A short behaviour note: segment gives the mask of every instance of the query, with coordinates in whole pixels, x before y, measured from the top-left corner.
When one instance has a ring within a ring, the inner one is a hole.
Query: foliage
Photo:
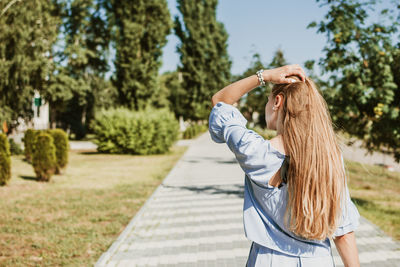
[[[178,16],[175,17],[175,32],[181,42],[176,49],[180,55],[181,64],[178,68],[178,72],[182,73],[182,86],[186,92],[186,100],[182,103],[184,106],[184,118],[193,120],[206,119],[211,109],[211,98],[214,93],[225,86],[230,81],[230,72],[231,62],[228,55],[227,48],[227,43],[228,35],[222,23],[216,20],[216,16],[217,0],[193,1],[188,1],[178,0],[178,9],[184,18],[182,23]]]
[[[57,163],[56,156],[56,150],[53,139],[51,135],[43,132],[42,132],[36,136],[35,141],[35,147],[32,156],[32,165],[39,181],[49,181],[51,177],[54,173],[56,168]]]
[[[249,127],[250,130],[252,130],[260,135],[265,139],[270,140],[276,136],[276,132],[275,130],[265,129],[259,127],[255,127],[253,128]]]
[[[55,126],[70,130],[77,139],[83,138],[85,135],[96,108],[100,108],[111,101],[103,99],[108,99],[113,100],[115,90],[109,82],[105,80],[104,76],[108,69],[107,55],[110,39],[110,35],[106,19],[104,15],[103,4],[101,0],[64,0],[61,10],[61,18],[63,23],[60,32],[64,41],[59,49],[55,51],[56,65],[51,76],[48,90],[46,96],[50,103],[51,113],[51,123]]]
[[[166,92],[166,98],[168,102],[169,109],[174,112],[177,118],[185,116],[186,112],[185,107],[187,104],[188,98],[187,93],[182,86],[182,74],[177,71],[172,72],[166,72],[159,76],[159,81],[162,92]]]
[[[394,155],[400,162],[400,125],[399,121],[400,111],[399,105],[400,99],[400,42],[393,37],[399,28],[399,21],[394,12],[400,12],[400,6],[394,2],[391,10],[386,9],[381,11],[381,20],[377,23],[369,22],[367,9],[376,10],[374,1],[363,2],[354,0],[340,1],[341,2],[326,0],[321,2],[330,8],[324,20],[318,23],[313,21],[308,27],[316,27],[318,32],[326,35],[328,43],[324,49],[324,54],[319,63],[323,70],[331,76],[323,89],[326,98],[334,121],[337,125],[356,137],[360,138],[369,150],[385,150]]]
[[[39,133],[39,131],[32,129],[27,129],[24,134],[24,138],[23,139],[24,143],[24,147],[25,157],[27,161],[31,162],[35,144],[35,139],[36,137]]]
[[[11,160],[10,156],[11,156],[9,147],[9,143],[6,135],[1,133],[0,134],[0,186],[6,185],[11,178]]]
[[[170,147],[177,138],[179,128],[179,124],[172,112],[164,109],[147,109],[143,111],[132,111],[122,108],[112,109],[97,114],[92,126],[96,138],[96,142],[98,146],[98,151],[106,153],[133,154],[145,155],[150,154],[164,153],[168,151]]]
[[[52,136],[53,140],[56,150],[56,166],[55,173],[60,175],[61,169],[65,168],[68,162],[69,144],[68,137],[66,133],[63,130],[59,129],[52,129],[47,132]]]
[[[182,138],[185,139],[192,139],[196,137],[201,133],[205,132],[208,129],[206,125],[193,124],[186,128],[186,129],[182,134]]]
[[[265,115],[265,106],[268,100],[268,96],[272,90],[272,86],[269,82],[264,86],[259,86],[247,94],[246,97],[241,99],[240,108],[241,111],[249,122],[251,122],[256,126],[258,126],[262,128],[266,128]],[[257,53],[253,54],[253,59],[250,66],[242,75],[236,76],[234,78],[235,81],[254,75],[257,71],[261,69],[265,69],[264,65],[261,61],[261,56]],[[282,50],[278,49],[275,53],[271,63],[267,65],[267,69],[279,67],[287,64]],[[258,114],[258,119],[254,120],[253,117],[254,114]]]
[[[39,0],[33,0],[31,1],[0,1],[0,9],[2,12],[0,18],[0,95],[1,117],[3,117],[3,111],[6,111],[6,118],[1,118],[2,120],[6,119],[9,123],[11,127],[15,127],[15,123],[18,117],[29,118],[32,116],[31,102],[34,94],[34,90],[45,91],[47,87],[47,80],[53,64],[51,53],[52,47],[56,40],[58,19],[58,9],[55,1]]]
[[[19,144],[18,144],[11,138],[9,138],[10,151],[11,155],[20,155],[24,154],[24,152]]]
[[[115,43],[116,53],[116,58],[114,62],[116,70],[114,83],[118,90],[120,104],[138,110],[145,109],[146,107],[159,105],[159,94],[160,88],[157,82],[158,70],[161,64],[162,49],[167,42],[166,38],[171,29],[171,19],[166,0],[139,0],[133,1],[121,0],[113,0],[106,4],[112,27],[113,39]]]

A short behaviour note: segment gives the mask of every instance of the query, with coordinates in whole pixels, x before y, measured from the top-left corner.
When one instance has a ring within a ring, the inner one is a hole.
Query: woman
[[[350,198],[347,186],[342,157],[338,146],[324,99],[299,65],[288,65],[283,67],[263,71],[229,85],[215,94],[212,99],[213,108],[209,120],[209,129],[212,139],[218,143],[226,143],[237,159],[245,174],[244,211],[243,218],[246,237],[253,242],[250,250],[247,266],[334,266],[330,243],[330,237],[334,241],[345,266],[359,266],[358,253],[353,230],[358,226],[359,213]],[[254,88],[267,82],[275,83],[265,108],[265,118],[268,128],[277,131],[277,136],[269,140],[265,140],[255,132],[246,128],[247,121],[239,111],[232,105]]]

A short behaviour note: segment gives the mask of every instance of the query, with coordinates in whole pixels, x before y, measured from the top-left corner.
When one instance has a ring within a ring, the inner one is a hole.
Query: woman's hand
[[[244,95],[256,87],[260,86],[259,81],[257,75],[253,75],[248,77],[241,80],[235,82],[225,87],[213,95],[212,100],[212,106],[216,105],[220,101],[231,105],[236,102]],[[296,65],[288,65],[278,68],[268,70],[264,70],[262,73],[265,82],[280,83],[290,83],[298,81],[292,78],[287,78],[290,76],[297,76],[303,81],[305,81],[306,76],[304,71],[299,65],[295,64]]]
[[[292,65],[288,65],[273,69],[265,70],[262,74],[265,81],[267,82],[267,81],[278,84],[283,83],[292,83],[297,81],[297,80],[286,77],[293,76],[297,76],[302,80],[300,81],[305,81],[306,75],[303,69],[298,64],[294,64]]]

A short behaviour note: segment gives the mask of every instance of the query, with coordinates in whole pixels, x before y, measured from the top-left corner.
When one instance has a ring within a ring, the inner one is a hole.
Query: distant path
[[[208,132],[193,141],[184,141],[191,146],[181,159],[114,243],[99,259],[96,266],[191,266],[227,266],[232,267],[245,265],[250,247],[250,243],[244,236],[242,217],[244,175],[233,155],[225,145],[218,144],[211,142]],[[356,233],[361,262],[363,267],[399,266],[400,254],[400,246],[371,223],[361,217],[361,223]],[[335,249],[334,254],[338,266],[343,266]]]
[[[396,163],[393,157],[379,152],[374,152],[371,154],[366,154],[367,150],[363,148],[359,147],[361,146],[361,141],[357,141],[351,146],[345,146],[347,145],[342,146],[343,153],[345,158],[351,160],[366,164],[377,165],[375,164],[380,164],[392,166],[395,171],[400,172],[400,163]]]

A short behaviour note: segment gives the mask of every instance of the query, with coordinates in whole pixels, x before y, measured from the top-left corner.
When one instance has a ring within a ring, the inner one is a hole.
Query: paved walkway
[[[95,266],[215,266],[244,267],[251,243],[244,236],[242,217],[243,193],[243,184],[244,176],[233,155],[225,145],[221,145],[211,142],[208,132],[191,142],[188,150],[110,248],[99,259]],[[358,246],[362,266],[400,266],[400,245],[384,234],[374,225],[362,217],[360,226],[356,232]],[[335,250],[334,255],[337,266],[344,266]]]

